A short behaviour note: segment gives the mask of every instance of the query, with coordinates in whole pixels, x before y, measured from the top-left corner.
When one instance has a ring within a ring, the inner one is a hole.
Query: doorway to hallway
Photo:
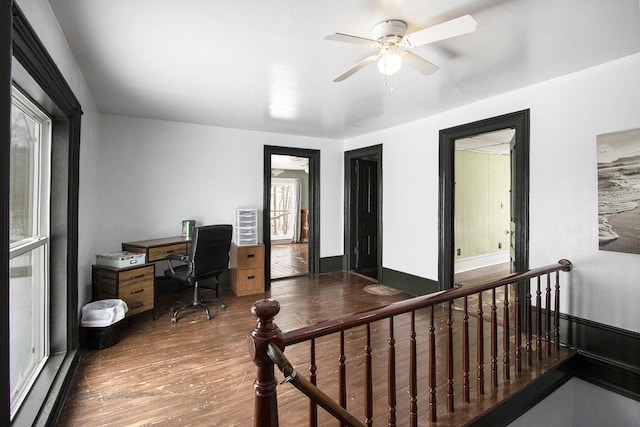
[[[305,274],[317,274],[319,270],[319,218],[320,204],[319,191],[320,151],[287,147],[264,146],[264,154],[263,239],[265,250],[265,268],[266,290],[270,289],[270,281]]]
[[[439,223],[439,245],[438,276],[441,289],[450,289],[454,287],[454,268],[457,251],[456,244],[456,212],[455,208],[456,188],[455,170],[457,165],[455,155],[457,141],[483,134],[488,134],[511,129],[515,132],[509,143],[510,185],[509,202],[510,206],[509,245],[509,254],[510,270],[520,272],[528,270],[529,250],[528,240],[529,204],[529,110],[521,111],[475,122],[440,131]]]
[[[515,136],[515,129],[507,128],[455,140],[455,157],[454,248],[456,281],[458,273],[503,264],[509,264],[513,253],[511,245],[511,195],[511,149]]]

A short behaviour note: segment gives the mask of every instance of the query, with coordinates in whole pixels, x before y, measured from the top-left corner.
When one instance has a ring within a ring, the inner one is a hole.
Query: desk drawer
[[[149,258],[147,262],[151,262],[165,259],[168,255],[173,254],[187,254],[188,252],[186,243],[181,243],[177,244],[149,248]]]
[[[256,245],[254,246],[240,246],[236,247],[237,253],[237,265],[236,265],[238,269],[256,268],[262,268],[264,264],[264,245]]]
[[[154,305],[153,285],[153,281],[149,281],[145,282],[141,282],[133,285],[120,288],[119,297],[126,302],[129,309],[127,316],[134,315],[138,313],[153,309]]]
[[[231,274],[235,276],[235,278],[232,289],[237,296],[241,296],[255,294],[264,292],[264,268],[254,268],[252,269],[234,269]]]
[[[138,283],[143,282],[153,282],[153,278],[155,270],[153,264],[148,266],[144,267],[121,272],[119,276],[120,284],[120,288],[127,286],[133,286]]]

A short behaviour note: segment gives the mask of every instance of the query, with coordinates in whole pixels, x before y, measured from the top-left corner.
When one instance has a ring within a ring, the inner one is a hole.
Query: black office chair
[[[173,254],[168,256],[169,268],[165,272],[165,276],[187,283],[193,287],[193,300],[189,302],[179,302],[175,305],[185,304],[179,308],[175,306],[171,308],[173,315],[171,319],[172,324],[176,322],[178,313],[189,307],[201,307],[205,312],[207,320],[213,318],[205,302],[219,301],[222,309],[226,308],[225,303],[218,296],[218,281],[220,274],[229,268],[229,253],[232,236],[232,225],[210,225],[195,228],[189,255],[179,255]],[[216,290],[216,298],[205,301],[200,295],[199,287]],[[200,286],[198,282],[214,277],[215,287]],[[178,261],[183,264],[174,266],[172,261]]]

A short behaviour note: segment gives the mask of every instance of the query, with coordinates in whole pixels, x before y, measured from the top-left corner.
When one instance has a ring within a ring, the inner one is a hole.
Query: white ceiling
[[[491,154],[506,155],[510,154],[510,145],[515,135],[515,129],[511,128],[507,128],[501,130],[484,133],[468,138],[463,138],[455,140],[455,149],[461,151],[472,151],[482,153]]]
[[[519,0],[287,0],[242,0],[224,1],[202,0],[49,0],[83,72],[100,112],[263,131],[344,139],[410,121],[632,54],[640,51],[640,2],[636,0],[567,0],[551,1]],[[438,72],[426,77],[407,67],[392,78],[393,92],[372,64],[343,82],[335,83],[331,80],[374,52],[363,46],[324,40],[325,35],[341,32],[369,38],[372,26],[381,21],[392,18],[407,21],[409,33],[469,13],[477,20],[476,32],[416,48],[412,51],[440,67]]]
[[[271,169],[298,170],[305,170],[308,174],[309,162],[309,158],[304,157],[300,157],[285,155],[281,155],[271,154]]]

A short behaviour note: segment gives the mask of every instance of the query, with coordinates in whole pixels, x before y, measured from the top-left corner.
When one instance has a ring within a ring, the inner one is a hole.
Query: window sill
[[[53,425],[61,410],[79,359],[79,351],[75,349],[69,352],[51,355],[45,365],[18,412],[13,419],[11,425],[13,427],[42,426]]]

